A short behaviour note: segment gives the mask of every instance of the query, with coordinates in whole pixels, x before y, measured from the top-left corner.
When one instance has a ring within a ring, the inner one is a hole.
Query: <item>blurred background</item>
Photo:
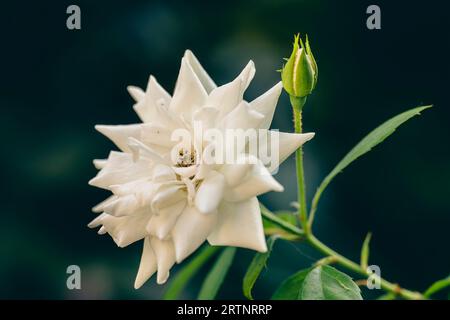
[[[108,236],[100,236],[85,226],[95,215],[89,210],[108,195],[104,191],[88,186],[87,181],[96,174],[91,159],[105,157],[114,145],[93,129],[95,124],[124,124],[138,122],[125,86],[131,84],[145,87],[149,75],[153,74],[170,93],[173,89],[184,50],[190,48],[219,85],[232,80],[251,58],[255,61],[257,72],[245,98],[251,100],[278,82],[282,59],[290,54],[293,34],[308,33],[319,68],[318,86],[308,101],[304,116],[305,131],[316,131],[316,137],[304,147],[309,198],[321,180],[356,142],[381,122],[407,109],[424,104],[435,104],[434,108],[408,122],[386,141],[345,170],[324,193],[317,215],[315,233],[322,239],[347,256],[357,260],[365,234],[372,230],[371,263],[380,265],[383,276],[415,290],[423,290],[432,282],[449,274],[450,173],[449,44],[449,11],[441,1],[373,1],[381,7],[382,30],[366,29],[366,1],[324,1],[264,0],[238,2],[136,1],[68,1],[10,2],[2,4],[0,28],[2,34],[0,103],[1,135],[3,141],[0,240],[0,298],[89,299],[159,299],[167,286],[157,286],[153,278],[139,290],[133,290],[133,284],[139,263],[142,242],[120,250]],[[264,273],[254,289],[256,298],[268,298],[282,280],[300,268],[308,266],[321,255],[303,246],[279,241]],[[260,198],[271,210],[288,209],[295,198],[294,161],[285,162],[276,177],[287,188],[283,194],[272,193]],[[240,249],[218,298],[243,299],[240,283],[254,252]],[[282,94],[272,127],[292,132],[291,112],[287,96]],[[66,28],[66,7],[76,3],[81,9],[81,30],[71,31]],[[82,290],[68,290],[66,268],[71,264],[80,265],[82,273]],[[202,275],[192,282],[182,297],[195,298],[202,280]],[[366,297],[376,296],[382,292],[366,292]]]

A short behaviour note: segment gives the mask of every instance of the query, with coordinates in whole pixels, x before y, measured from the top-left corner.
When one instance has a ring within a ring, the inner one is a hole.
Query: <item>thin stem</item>
[[[335,262],[345,268],[352,271],[365,277],[374,276],[370,274],[358,264],[339,254],[337,252],[330,248],[319,240],[314,236],[314,235],[310,234],[306,236],[306,241],[313,247],[327,256],[335,257]],[[426,299],[423,295],[418,292],[414,292],[403,288],[380,277],[380,282],[381,286],[385,291],[390,292],[396,295],[406,299],[415,300]]]
[[[299,216],[301,224],[306,234],[308,234],[310,229],[308,223],[307,211],[306,196],[306,191],[304,178],[303,159],[303,150],[301,146],[296,152],[296,166],[298,195],[299,211]],[[290,101],[293,108],[294,122],[295,129],[295,133],[302,133],[302,109],[306,101],[306,97],[299,98],[290,96]]]
[[[317,208],[319,197],[320,199],[321,192],[316,192],[316,194],[314,195],[310,211],[309,216],[308,222],[308,226],[311,231],[313,223],[315,216],[315,215]]]
[[[349,270],[366,278],[370,276],[376,276],[368,273],[363,267],[338,253],[319,240],[312,234],[305,235],[303,231],[295,226],[279,218],[261,204],[260,204],[263,217],[287,231],[295,235],[300,236],[314,248],[326,256],[325,260],[320,260],[329,263],[335,263]],[[405,299],[416,300],[426,299],[427,297],[418,292],[416,292],[401,288],[399,285],[390,282],[382,278],[379,278],[382,289],[396,296],[399,296]]]

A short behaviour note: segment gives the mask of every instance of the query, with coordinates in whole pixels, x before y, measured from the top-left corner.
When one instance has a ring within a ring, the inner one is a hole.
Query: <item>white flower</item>
[[[250,61],[238,77],[230,83],[217,87],[189,49],[183,57],[177,83],[172,97],[150,76],[146,91],[132,86],[127,88],[136,102],[134,109],[144,123],[112,126],[99,125],[95,128],[114,142],[121,151],[112,151],[106,160],[94,160],[94,164],[100,171],[88,184],[112,191],[110,197],[92,209],[101,214],[90,223],[89,227],[101,226],[99,234],[109,233],[119,247],[124,247],[139,240],[144,240],[142,256],[135,284],[137,289],[157,271],[157,283],[162,284],[168,279],[170,269],[175,262],[179,263],[192,253],[206,240],[212,245],[244,247],[262,252],[267,250],[257,196],[269,191],[283,191],[282,187],[272,176],[261,160],[243,149],[238,155],[239,159],[255,160],[244,163],[204,163],[201,159],[207,151],[211,152],[211,143],[193,137],[193,145],[180,147],[172,138],[172,132],[181,128],[193,134],[194,122],[199,122],[203,129],[263,129],[269,137],[276,136],[279,140],[278,156],[280,163],[305,142],[313,137],[314,133],[302,134],[279,133],[268,130],[272,120],[277,101],[282,89],[281,82],[250,103],[243,100],[243,95],[255,73],[254,63]]]

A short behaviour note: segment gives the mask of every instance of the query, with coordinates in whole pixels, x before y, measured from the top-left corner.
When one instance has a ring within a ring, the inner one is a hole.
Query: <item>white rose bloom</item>
[[[134,288],[141,286],[157,271],[157,283],[162,284],[168,279],[170,270],[174,263],[179,263],[192,253],[206,240],[212,245],[242,247],[262,252],[267,251],[259,204],[256,196],[269,191],[282,191],[283,187],[275,180],[260,159],[249,163],[203,163],[201,158],[215,146],[204,139],[199,140],[194,137],[194,122],[201,123],[203,130],[216,129],[222,132],[227,129],[263,129],[270,137],[273,132],[269,130],[278,98],[282,89],[281,82],[250,103],[243,100],[243,95],[255,73],[254,64],[251,60],[235,80],[219,87],[212,80],[189,49],[182,59],[177,83],[172,98],[151,75],[145,92],[134,86],[127,87],[136,102],[134,108],[143,123],[117,126],[97,125],[96,129],[114,142],[121,151],[112,151],[106,160],[94,160],[95,165],[100,171],[88,184],[112,191],[111,196],[92,209],[101,214],[88,225],[93,228],[100,226],[99,234],[109,233],[120,248],[140,240],[144,240],[142,256]],[[279,164],[305,142],[314,137],[313,133],[302,134],[280,133],[276,132],[278,140]],[[180,127],[192,133],[195,143],[191,146],[179,147],[179,141],[173,141],[172,133]],[[245,149],[237,156],[241,159],[256,159]]]

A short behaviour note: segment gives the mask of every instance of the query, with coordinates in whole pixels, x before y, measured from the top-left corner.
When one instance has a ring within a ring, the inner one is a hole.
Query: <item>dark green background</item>
[[[306,105],[304,124],[306,131],[316,131],[316,136],[305,148],[307,180],[309,195],[343,155],[365,134],[386,119],[406,109],[431,102],[435,107],[409,122],[384,143],[352,165],[332,183],[324,195],[317,215],[316,234],[352,259],[358,259],[359,249],[366,232],[373,231],[371,263],[381,265],[382,275],[412,289],[423,290],[428,284],[450,273],[449,240],[450,205],[449,46],[449,12],[442,1],[376,1],[382,12],[382,30],[370,31],[365,27],[367,1],[284,1],[233,2],[74,1],[82,10],[82,30],[69,32],[65,27],[67,1],[9,2],[1,5],[1,63],[0,110],[2,146],[1,166],[2,178],[0,238],[0,298],[159,298],[165,287],[157,286],[153,278],[139,291],[132,288],[140,257],[141,243],[119,250],[108,236],[99,236],[85,225],[94,217],[89,209],[107,195],[104,191],[87,186],[87,182],[96,172],[91,163],[92,159],[105,157],[113,145],[93,129],[95,124],[120,124],[137,122],[126,88],[128,84],[144,86],[151,72],[169,92],[173,90],[181,57],[186,48],[191,48],[218,84],[232,80],[250,59],[254,60],[258,72],[245,97],[251,100],[280,80],[276,71],[290,52],[293,33],[308,33],[320,69],[318,86]],[[279,242],[266,271],[255,287],[255,298],[268,298],[283,278],[310,264],[321,255],[304,247]],[[295,197],[294,165],[291,159],[284,164],[276,177],[287,188],[283,194],[269,194],[261,198],[272,209],[286,209]],[[253,253],[247,250],[240,250],[219,298],[241,298],[242,277]],[[284,94],[279,102],[272,127],[292,132],[290,106]],[[80,265],[82,272],[82,291],[66,290],[66,267],[72,264]],[[184,298],[194,298],[200,284],[201,276],[186,291]]]

